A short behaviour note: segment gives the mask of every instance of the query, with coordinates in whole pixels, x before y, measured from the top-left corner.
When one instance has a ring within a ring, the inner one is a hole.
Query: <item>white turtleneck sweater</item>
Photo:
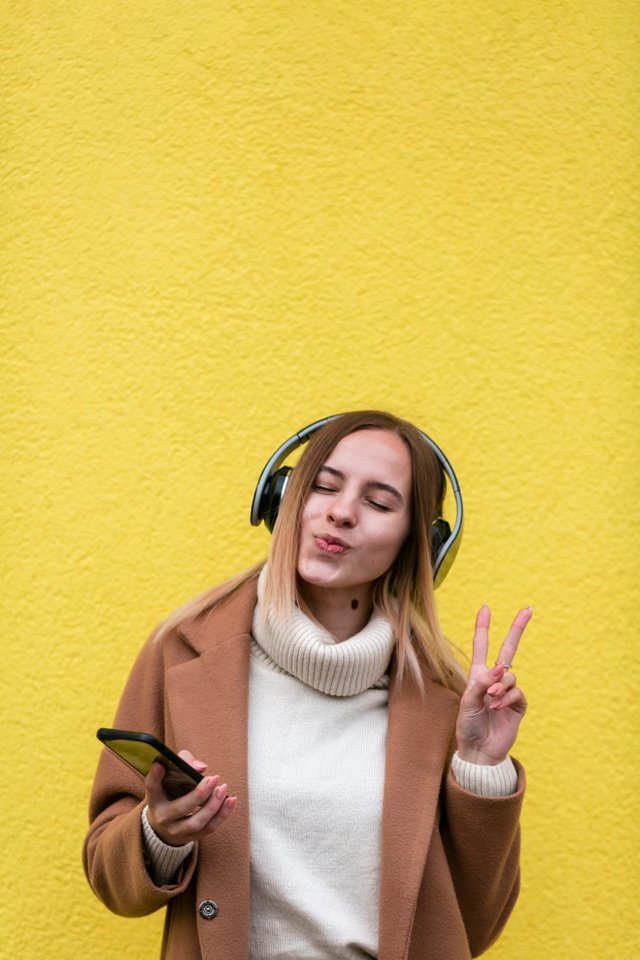
[[[361,633],[341,643],[298,609],[286,624],[262,609],[265,570],[258,583],[258,604],[253,616],[249,687],[248,773],[251,832],[251,914],[250,955],[253,960],[324,960],[328,956],[353,960],[377,956],[380,841],[387,719],[388,681],[386,673],[394,646],[391,624],[375,612]],[[453,772],[462,787],[484,795],[507,795],[515,789],[515,771],[510,759],[495,767],[482,767],[454,758]],[[175,848],[164,845],[151,829],[144,810],[143,831],[156,883],[167,883],[193,846]]]
[[[386,673],[395,643],[390,623],[375,613],[361,632],[341,643],[297,609],[285,625],[269,613],[262,617],[262,587],[259,583],[259,603],[254,614],[249,694],[249,794],[251,833],[251,914],[250,955],[253,960],[273,960],[377,957],[378,899],[382,807],[387,722],[388,680]]]

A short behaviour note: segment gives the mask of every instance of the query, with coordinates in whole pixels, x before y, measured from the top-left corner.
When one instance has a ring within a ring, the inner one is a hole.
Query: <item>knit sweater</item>
[[[354,958],[377,957],[379,869],[387,719],[388,679],[386,672],[395,643],[390,623],[375,613],[360,633],[341,643],[297,609],[286,625],[262,608],[262,587],[259,583],[259,602],[254,615],[249,694],[249,791],[251,834],[251,907],[250,956],[262,960]]]

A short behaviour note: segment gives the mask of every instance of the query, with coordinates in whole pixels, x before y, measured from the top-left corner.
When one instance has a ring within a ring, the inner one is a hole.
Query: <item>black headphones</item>
[[[314,422],[296,433],[282,444],[269,459],[260,476],[254,493],[251,510],[251,524],[257,526],[263,521],[271,533],[293,469],[283,464],[287,456],[307,441],[313,433],[338,415],[334,415]],[[432,439],[420,431],[423,438],[436,455],[445,475],[449,479],[456,504],[456,518],[453,530],[444,518],[437,518],[432,525],[432,563],[435,588],[443,581],[455,558],[460,544],[463,524],[463,504],[458,482],[452,467],[443,452]]]

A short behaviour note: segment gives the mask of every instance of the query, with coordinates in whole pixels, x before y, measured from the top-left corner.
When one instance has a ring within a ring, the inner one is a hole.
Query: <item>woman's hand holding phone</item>
[[[227,784],[220,784],[220,776],[207,776],[189,793],[176,799],[169,798],[161,785],[166,769],[156,761],[145,779],[148,821],[159,838],[168,845],[179,846],[198,840],[220,827],[233,812],[238,798],[227,795]],[[202,774],[206,769],[206,764],[195,759],[189,751],[183,749],[178,755]]]

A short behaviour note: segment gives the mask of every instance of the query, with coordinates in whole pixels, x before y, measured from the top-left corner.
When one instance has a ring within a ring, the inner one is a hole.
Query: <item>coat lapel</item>
[[[457,714],[458,702],[455,694],[426,679],[424,696],[406,676],[401,684],[393,680],[390,693],[383,811],[380,901],[379,960],[399,960],[406,956],[417,899],[423,878],[427,854],[436,816],[439,794]]]
[[[176,744],[186,744],[196,757],[208,763],[207,773],[217,773],[228,786],[230,794],[238,797],[237,807],[228,823],[201,842],[202,848],[198,880],[197,899],[213,899],[220,902],[220,912],[214,923],[198,923],[204,955],[219,955],[228,958],[246,958],[249,952],[249,883],[250,879],[248,782],[247,763],[248,693],[251,617],[257,599],[254,581],[244,586],[209,615],[183,624],[179,632],[198,655],[171,669],[168,675],[168,706]],[[211,844],[212,856],[204,856],[204,845]]]

